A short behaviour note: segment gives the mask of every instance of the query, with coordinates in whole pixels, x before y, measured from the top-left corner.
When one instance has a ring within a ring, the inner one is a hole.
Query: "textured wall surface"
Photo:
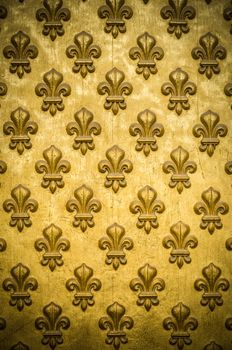
[[[232,2],[228,0],[53,0],[0,0],[0,193],[0,350],[50,349],[87,350],[117,349],[144,350],[185,349],[228,350],[232,348],[232,135]]]

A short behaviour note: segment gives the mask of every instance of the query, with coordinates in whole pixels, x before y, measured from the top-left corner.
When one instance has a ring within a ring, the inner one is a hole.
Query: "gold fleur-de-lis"
[[[35,325],[36,329],[41,330],[43,335],[41,342],[44,345],[49,345],[52,350],[58,345],[63,343],[63,335],[61,329],[67,330],[70,326],[70,322],[67,316],[62,316],[62,308],[57,304],[51,302],[43,308],[43,312],[44,316],[38,317],[35,321]]]
[[[226,248],[231,251],[232,249],[232,237],[231,237],[227,239],[226,242]]]
[[[99,325],[100,329],[104,330],[108,329],[107,336],[105,340],[106,344],[114,346],[115,350],[119,350],[121,343],[125,345],[128,341],[127,335],[123,328],[130,329],[132,328],[134,324],[133,320],[130,316],[126,316],[125,313],[126,312],[125,307],[117,302],[115,302],[108,306],[106,310],[108,316],[101,317],[99,321]]]
[[[125,5],[125,0],[105,0],[105,5],[101,6],[98,10],[98,16],[102,19],[103,19],[107,18],[104,30],[107,33],[112,33],[113,38],[117,37],[119,32],[121,33],[125,33],[126,31],[126,27],[124,19],[129,19],[133,16],[133,12],[130,6]]]
[[[200,65],[198,70],[200,74],[206,74],[207,79],[211,79],[211,78],[214,72],[214,74],[219,74],[220,72],[220,67],[217,58],[220,59],[225,59],[226,57],[226,50],[223,46],[219,45],[219,41],[217,36],[209,32],[204,35],[200,37],[199,42],[200,46],[196,47],[192,50],[192,58],[197,59],[201,58],[201,60]]]
[[[219,191],[216,190],[212,187],[210,187],[202,193],[201,197],[203,201],[204,202],[198,202],[194,205],[194,209],[195,213],[199,215],[203,214],[202,219],[200,224],[200,228],[205,229],[208,227],[208,230],[210,234],[214,234],[213,233],[216,227],[216,229],[220,229],[224,226],[223,225],[219,216],[219,214],[224,215],[228,213],[229,209],[229,207],[227,203],[220,201],[221,196]]]
[[[22,264],[20,263],[11,269],[11,276],[3,281],[3,289],[10,292],[10,299],[9,304],[12,306],[16,306],[19,311],[23,311],[24,305],[30,306],[32,303],[31,296],[28,290],[35,291],[38,287],[38,283],[36,279],[32,277],[29,277],[30,273],[30,269]]]
[[[203,307],[208,305],[210,310],[213,311],[216,305],[220,307],[223,303],[222,295],[219,291],[227,291],[230,285],[228,280],[219,276],[221,276],[221,269],[212,263],[211,263],[202,270],[202,274],[204,278],[200,278],[195,281],[194,286],[197,291],[203,291],[201,302],[200,302]]]
[[[228,161],[225,165],[225,170],[228,175],[232,175],[232,161]]]
[[[220,119],[218,114],[215,113],[210,110],[207,111],[200,116],[201,124],[198,124],[194,126],[193,131],[193,135],[198,138],[202,136],[201,143],[198,149],[202,152],[207,151],[207,154],[211,157],[213,154],[216,147],[220,142],[220,141],[217,136],[224,137],[227,135],[228,130],[227,126],[223,124],[219,124]]]
[[[21,107],[19,107],[11,113],[10,117],[11,121],[5,122],[3,126],[3,131],[5,135],[12,135],[10,139],[9,148],[12,149],[16,149],[21,156],[25,149],[30,149],[32,146],[31,140],[29,134],[36,134],[38,130],[38,126],[36,122],[30,120],[30,116],[29,112]]]
[[[47,0],[43,0],[43,5],[44,7],[37,10],[36,15],[36,19],[41,22],[45,21],[42,32],[44,36],[50,35],[51,40],[53,41],[56,39],[57,35],[60,36],[64,35],[65,31],[64,30],[62,21],[66,22],[70,20],[71,16],[70,10],[67,8],[63,8],[63,2],[62,0],[58,0],[54,2],[52,1]]]
[[[57,111],[64,111],[64,105],[63,100],[61,96],[65,96],[65,97],[69,96],[71,92],[71,88],[69,84],[63,83],[63,75],[54,69],[52,69],[46,73],[45,73],[43,77],[44,83],[40,83],[36,86],[35,91],[36,95],[40,97],[45,96],[43,100],[42,107],[43,112],[49,110],[51,115],[54,116]]]
[[[17,186],[11,191],[11,195],[12,199],[8,199],[4,201],[3,206],[4,210],[7,212],[13,212],[11,215],[11,219],[9,223],[12,227],[16,226],[16,224],[19,231],[20,232],[23,230],[24,226],[29,227],[32,225],[32,221],[31,221],[29,212],[33,212],[37,211],[38,207],[38,202],[35,200],[30,198],[31,193],[29,189],[21,184]]]
[[[0,331],[4,330],[6,327],[6,322],[4,318],[0,317]]]
[[[7,168],[7,163],[5,161],[1,160],[0,161],[0,174],[4,174],[6,172]]]
[[[74,293],[73,305],[76,306],[80,305],[83,312],[86,310],[88,306],[93,306],[95,303],[94,298],[93,291],[97,291],[101,289],[101,283],[99,279],[95,278],[93,278],[93,269],[89,267],[84,263],[83,264],[76,268],[74,271],[75,278],[70,278],[66,283],[66,287],[70,292],[72,291],[76,291],[75,295]]]
[[[112,109],[112,110],[115,116],[119,112],[119,108],[123,110],[126,109],[126,104],[125,99],[123,95],[129,95],[132,93],[133,89],[131,84],[127,82],[124,82],[125,78],[125,74],[121,71],[114,67],[113,69],[106,73],[105,78],[106,78],[106,82],[102,82],[98,84],[97,90],[100,95],[103,95],[108,94],[108,95],[104,104],[104,108],[107,110]]]
[[[0,252],[2,252],[6,250],[7,244],[5,240],[6,239],[0,238]]]
[[[163,58],[164,54],[163,49],[157,46],[156,45],[156,41],[154,37],[149,34],[150,33],[145,32],[137,38],[137,47],[130,48],[129,55],[132,60],[140,59],[139,60],[137,65],[136,72],[139,74],[143,73],[143,77],[147,80],[150,76],[150,74],[155,74],[157,73],[157,69],[155,59],[157,60],[161,60]]]
[[[69,212],[73,212],[76,211],[76,213],[74,217],[73,226],[76,227],[80,227],[83,233],[84,232],[85,232],[88,226],[91,228],[95,225],[93,216],[92,212],[98,212],[101,210],[102,206],[99,200],[93,198],[93,190],[85,185],[82,185],[82,186],[76,189],[74,193],[75,199],[71,199],[67,202],[66,207],[66,208]]]
[[[119,187],[126,187],[127,184],[124,173],[130,173],[133,169],[133,165],[130,160],[126,159],[124,159],[125,157],[125,153],[121,148],[116,145],[114,145],[106,151],[106,156],[107,160],[103,160],[99,162],[98,167],[99,171],[102,173],[109,173],[106,175],[106,179],[104,183],[104,184],[106,188],[112,187],[113,191],[116,193],[119,189]]]
[[[156,200],[157,192],[150,186],[147,185],[138,191],[138,200],[133,201],[130,205],[130,211],[134,214],[139,213],[138,220],[136,226],[140,229],[144,228],[145,232],[149,235],[151,228],[155,228],[159,227],[158,220],[156,213],[162,213],[165,209],[164,203],[160,200]]]
[[[99,135],[101,132],[101,127],[99,123],[92,120],[94,119],[93,115],[89,110],[84,107],[78,111],[74,114],[75,122],[71,122],[67,125],[66,130],[69,135],[73,135],[76,134],[76,136],[74,140],[73,147],[76,150],[80,150],[83,155],[85,155],[88,149],[92,151],[95,147],[94,140],[92,134],[95,135]]]
[[[197,89],[196,85],[192,82],[188,81],[189,77],[187,73],[180,68],[177,68],[177,69],[171,72],[169,76],[170,82],[167,82],[163,84],[161,88],[161,92],[165,95],[170,95],[168,107],[171,110],[175,110],[178,115],[182,114],[182,109],[187,110],[191,107],[190,106],[187,94],[192,95],[196,93]]]
[[[75,35],[74,40],[75,45],[73,45],[69,46],[66,50],[66,54],[68,58],[72,58],[76,57],[73,68],[72,69],[74,73],[80,73],[83,78],[85,78],[88,72],[91,73],[95,71],[95,67],[93,63],[93,59],[91,58],[99,58],[101,55],[101,50],[99,46],[97,45],[93,45],[93,36],[88,33],[84,31],[81,32]]]
[[[163,242],[163,246],[168,249],[172,248],[169,259],[170,263],[174,263],[176,262],[178,267],[182,269],[184,262],[189,264],[191,261],[190,252],[188,251],[188,247],[193,248],[191,249],[196,248],[198,244],[198,240],[195,236],[189,235],[190,231],[190,227],[181,221],[180,221],[175,224],[171,226],[170,231],[171,235],[164,237]]]
[[[172,160],[173,161],[166,161],[163,165],[163,170],[166,174],[170,173],[174,173],[173,174],[169,183],[169,187],[173,188],[177,186],[177,190],[180,194],[182,192],[184,187],[188,189],[191,185],[190,179],[187,173],[192,173],[196,172],[197,168],[196,162],[192,161],[188,161],[189,157],[189,153],[185,149],[180,146],[179,146],[171,152],[170,156]]]
[[[44,188],[49,188],[52,194],[55,192],[57,188],[63,188],[64,186],[63,175],[62,177],[61,173],[68,173],[71,168],[70,162],[62,159],[62,152],[57,148],[53,145],[52,145],[42,153],[45,160],[40,160],[36,162],[35,167],[36,171],[40,174],[44,173],[43,179],[41,185]]]
[[[20,341],[19,342],[11,347],[10,350],[30,350],[30,348],[25,344]]]
[[[225,85],[224,91],[227,96],[231,97],[232,95],[232,83],[229,83]],[[231,110],[232,108],[232,103],[231,105]]]
[[[192,6],[188,5],[188,0],[168,0],[169,5],[164,6],[161,10],[161,15],[163,19],[170,19],[169,24],[167,29],[168,33],[172,34],[175,33],[176,38],[179,40],[183,32],[185,34],[190,31],[188,24],[187,19],[194,19],[196,15],[196,11],[195,10]]]
[[[4,82],[0,82],[0,96],[5,96],[7,93],[7,89],[8,91],[7,86]],[[1,103],[0,106],[1,108]]]
[[[6,46],[3,51],[4,56],[9,59],[12,58],[11,64],[9,69],[11,73],[16,73],[17,71],[18,78],[22,78],[24,74],[24,72],[28,73],[31,72],[31,68],[29,58],[32,59],[36,58],[38,54],[38,50],[36,46],[32,45],[30,45],[30,38],[28,35],[21,31],[18,32],[12,36],[11,41],[11,45]]]
[[[219,345],[217,344],[213,341],[212,341],[204,347],[204,350],[223,350],[223,348]]]
[[[190,317],[190,308],[181,302],[180,302],[171,309],[172,317],[165,318],[163,322],[163,326],[165,330],[172,330],[171,336],[169,339],[169,343],[172,345],[176,345],[179,350],[182,350],[184,347],[184,345],[189,345],[192,343],[192,339],[190,337],[189,330],[194,331],[198,326],[198,321],[194,317]]]
[[[152,305],[156,307],[159,303],[158,294],[157,296],[157,291],[161,291],[165,289],[165,284],[164,280],[160,278],[156,278],[157,272],[156,268],[148,264],[145,264],[145,265],[138,269],[138,274],[139,278],[136,278],[130,281],[130,288],[134,291],[139,291],[137,303],[138,306],[144,306],[147,311],[151,310]]]
[[[107,236],[103,237],[100,239],[98,244],[100,249],[104,250],[108,249],[108,253],[107,251],[106,256],[105,262],[108,266],[112,264],[114,269],[117,270],[120,264],[124,265],[127,263],[126,254],[123,250],[131,250],[133,247],[133,243],[132,239],[128,237],[124,237],[125,235],[125,230],[123,226],[119,225],[115,223],[110,226],[106,229]]]
[[[232,2],[231,0],[231,4],[230,6],[225,8],[223,12],[224,19],[228,21],[232,20]],[[231,23],[230,33],[232,34],[232,25]]]
[[[63,257],[60,251],[67,251],[70,247],[70,243],[67,239],[62,237],[62,230],[54,224],[51,224],[43,230],[43,238],[40,238],[35,241],[35,249],[40,252],[44,251],[41,261],[40,261],[42,266],[46,266],[48,265],[51,271],[55,270],[56,266],[62,266],[64,262],[63,261]]]
[[[158,149],[157,141],[156,140],[155,136],[159,137],[163,136],[164,132],[164,128],[162,124],[156,123],[156,115],[151,110],[147,109],[145,109],[145,110],[139,113],[137,117],[138,123],[134,123],[130,125],[129,131],[132,136],[136,136],[139,135],[135,149],[138,151],[144,150],[143,151],[146,157],[150,154],[150,150],[155,151]]]

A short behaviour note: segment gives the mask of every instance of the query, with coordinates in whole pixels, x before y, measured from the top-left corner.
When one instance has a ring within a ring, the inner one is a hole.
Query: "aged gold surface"
[[[232,43],[231,24],[232,2],[228,0],[172,0],[62,0],[0,0],[0,213],[1,217],[0,240],[0,350],[21,349],[105,350],[110,349],[147,350],[185,349],[230,350],[232,346],[232,152]],[[174,4],[179,4],[181,12],[176,11]]]

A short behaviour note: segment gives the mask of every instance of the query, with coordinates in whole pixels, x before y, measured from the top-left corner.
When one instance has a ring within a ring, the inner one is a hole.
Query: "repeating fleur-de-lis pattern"
[[[232,73],[232,0],[1,0],[0,8],[0,223],[0,350],[7,350],[111,350],[172,350],[231,350],[232,342],[232,233],[231,229],[232,157],[231,141]]]

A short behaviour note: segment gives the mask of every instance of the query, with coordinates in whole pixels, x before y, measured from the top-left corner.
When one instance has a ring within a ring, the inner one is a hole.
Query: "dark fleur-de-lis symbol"
[[[11,195],[12,199],[8,199],[4,201],[3,206],[4,210],[9,213],[9,212],[13,212],[11,215],[11,219],[9,223],[11,227],[17,226],[20,233],[23,230],[24,226],[29,227],[32,225],[32,221],[31,221],[29,212],[36,212],[38,208],[38,202],[35,200],[30,198],[31,194],[30,190],[26,187],[20,184],[11,191]]]
[[[223,348],[219,345],[217,344],[213,341],[212,341],[204,347],[204,350],[223,350]]]
[[[19,311],[23,311],[24,305],[29,306],[32,304],[31,296],[29,291],[35,291],[38,287],[38,283],[36,279],[30,276],[30,269],[22,264],[20,263],[11,269],[11,276],[3,281],[3,289],[10,292],[10,299],[9,304],[12,306],[16,306]]]
[[[36,46],[32,45],[30,45],[30,39],[28,35],[21,31],[20,31],[11,37],[11,45],[6,46],[3,51],[4,56],[9,59],[12,58],[11,64],[9,69],[11,73],[16,73],[17,71],[18,78],[22,78],[24,74],[24,72],[28,73],[31,72],[31,68],[29,58],[32,59],[36,58],[38,54],[38,50]]]
[[[190,179],[187,173],[192,173],[196,172],[197,168],[197,164],[193,161],[189,161],[189,152],[180,146],[179,146],[171,152],[170,156],[172,160],[173,161],[166,161],[163,165],[163,171],[168,174],[169,173],[173,173],[170,180],[169,185],[171,188],[177,187],[177,191],[180,193],[182,192],[184,187],[188,189],[191,185]]]
[[[144,228],[145,232],[149,234],[152,228],[156,228],[159,226],[157,217],[156,213],[162,213],[165,209],[164,203],[160,200],[156,200],[157,196],[157,192],[150,186],[147,185],[138,191],[138,200],[133,201],[130,205],[130,211],[134,214],[139,213],[138,220],[136,226],[140,229]]]
[[[43,0],[43,5],[44,7],[37,10],[36,15],[36,19],[41,22],[45,21],[42,33],[46,36],[50,34],[50,37],[53,42],[56,39],[57,35],[60,36],[64,35],[64,30],[62,21],[66,21],[65,22],[70,20],[71,16],[70,10],[67,8],[63,8],[63,1],[61,0],[51,1],[47,0]]]
[[[185,34],[190,31],[188,24],[187,19],[194,19],[196,15],[196,11],[193,7],[188,5],[188,0],[168,0],[169,5],[163,7],[160,12],[163,19],[170,19],[169,24],[167,30],[170,34],[174,33],[178,40],[180,38],[183,32]]]
[[[130,125],[129,131],[132,136],[139,136],[135,149],[138,151],[143,151],[146,157],[150,154],[150,150],[155,151],[159,148],[158,147],[157,142],[155,137],[159,137],[163,136],[164,132],[164,128],[162,124],[156,123],[156,115],[151,110],[147,109],[145,109],[145,110],[139,113],[137,117],[137,119],[138,123],[134,123]]]
[[[124,344],[128,343],[128,340],[126,332],[125,333],[124,328],[128,329],[132,328],[134,324],[133,319],[129,316],[125,315],[125,307],[117,302],[114,303],[108,306],[106,310],[108,316],[101,317],[99,321],[99,325],[100,329],[104,330],[108,330],[106,340],[105,338],[105,343],[109,345],[113,345],[116,350],[120,348],[121,343]]]
[[[29,134],[33,135],[37,133],[38,129],[38,124],[35,122],[30,120],[30,116],[29,112],[21,107],[19,107],[11,113],[10,117],[11,121],[5,122],[3,126],[3,131],[5,135],[11,135],[9,146],[10,149],[16,149],[21,156],[25,149],[30,149],[32,146],[31,140]]]
[[[98,212],[101,210],[102,206],[99,200],[93,198],[93,193],[92,189],[85,185],[82,185],[82,186],[76,189],[74,193],[75,199],[71,199],[67,202],[66,207],[66,208],[69,212],[73,212],[76,211],[76,213],[74,217],[73,226],[76,227],[80,227],[83,233],[84,232],[85,232],[87,228],[88,227],[92,228],[95,225],[93,216],[92,212]]]
[[[35,167],[36,171],[40,174],[44,173],[43,179],[41,185],[44,188],[49,188],[52,194],[55,192],[57,188],[63,188],[64,184],[63,177],[61,173],[68,173],[71,168],[70,162],[62,159],[62,152],[57,148],[53,145],[52,145],[42,153],[45,160],[40,160],[36,162]]]
[[[213,311],[216,305],[220,307],[223,303],[222,295],[219,291],[227,291],[230,285],[228,280],[219,276],[221,276],[221,269],[212,263],[211,263],[202,270],[202,274],[204,278],[200,278],[195,281],[194,286],[197,291],[203,291],[201,302],[200,302],[203,307],[208,305],[210,310]]]
[[[7,16],[7,12],[8,14],[6,7],[2,5],[0,5],[0,19],[5,19]],[[1,27],[0,30],[1,32]]]
[[[227,320],[226,318],[225,327],[230,331],[232,331],[232,318],[228,318]]]
[[[70,247],[70,242],[66,238],[62,237],[62,230],[54,224],[51,224],[43,230],[43,238],[40,238],[35,241],[35,249],[40,252],[44,251],[41,261],[40,261],[42,266],[46,266],[48,265],[51,271],[55,270],[56,266],[62,266],[64,262],[63,261],[63,257],[60,251],[67,251]]]
[[[224,15],[225,20],[229,21],[232,20],[232,2],[231,0],[231,4],[230,6],[225,8],[223,12],[223,17]],[[232,34],[232,25],[231,23],[230,33]]]
[[[0,161],[0,174],[4,174],[6,172],[7,168],[7,163],[5,161],[1,160]]]
[[[136,72],[139,74],[143,73],[143,77],[147,80],[150,76],[150,74],[155,74],[157,73],[157,69],[155,59],[157,60],[161,60],[163,58],[164,54],[163,49],[157,46],[156,45],[156,39],[147,32],[146,32],[137,37],[137,47],[130,48],[129,55],[132,60],[140,59],[139,60],[137,64]]]
[[[192,50],[192,57],[195,59],[201,59],[200,65],[198,70],[200,74],[206,74],[207,79],[211,79],[211,78],[214,72],[214,74],[219,74],[220,72],[220,67],[218,62],[217,59],[222,59],[226,58],[226,50],[223,46],[219,45],[219,41],[217,36],[209,32],[204,35],[200,37],[199,42],[200,46],[196,47]]]
[[[7,93],[7,89],[8,91],[7,86],[4,82],[0,82],[0,96],[5,96]],[[1,108],[1,103],[0,106]]]
[[[11,347],[10,350],[30,350],[30,348],[25,344],[20,341],[19,342]]]
[[[225,170],[228,175],[232,175],[232,161],[228,161],[225,165]]]
[[[208,227],[209,234],[213,234],[215,228],[220,230],[223,226],[219,214],[224,215],[228,213],[229,209],[229,207],[227,203],[220,201],[221,196],[219,191],[218,191],[212,187],[210,187],[202,193],[201,197],[203,201],[204,202],[198,202],[194,205],[194,209],[195,213],[199,215],[203,214],[202,219],[200,224],[200,228],[205,229]]]
[[[51,70],[44,74],[43,78],[44,82],[37,85],[35,89],[36,95],[40,97],[45,96],[43,100],[42,106],[42,110],[45,111],[49,110],[51,115],[54,116],[57,111],[64,111],[64,105],[62,96],[66,97],[70,95],[71,89],[70,85],[63,83],[63,75],[54,69]]]
[[[7,247],[7,244],[5,240],[6,239],[0,238],[0,252],[1,252],[5,251]]]
[[[127,82],[124,82],[125,78],[125,74],[121,71],[114,67],[114,68],[105,74],[106,82],[103,82],[99,83],[97,90],[100,95],[103,95],[108,94],[108,95],[104,104],[104,108],[107,110],[112,109],[112,110],[115,116],[119,112],[119,108],[123,110],[126,109],[126,104],[125,100],[124,95],[129,95],[132,93],[133,89],[131,84]]]
[[[226,248],[230,251],[232,251],[232,237],[231,237],[227,239],[226,242]]]
[[[181,221],[180,221],[175,224],[171,226],[170,231],[171,235],[164,237],[163,242],[163,246],[168,249],[172,248],[169,259],[170,263],[177,263],[178,268],[182,268],[184,262],[188,264],[191,262],[190,251],[189,253],[188,247],[193,248],[191,249],[196,248],[198,244],[198,240],[195,236],[189,235],[190,231],[190,227]]]
[[[172,317],[165,318],[163,322],[163,326],[165,330],[172,330],[171,336],[169,339],[169,343],[172,345],[176,345],[179,350],[183,349],[185,345],[189,345],[193,342],[190,336],[189,330],[194,331],[198,326],[198,321],[194,317],[190,317],[190,308],[181,302],[180,302],[171,309]]]
[[[145,265],[138,269],[138,274],[139,278],[136,278],[130,281],[130,287],[134,292],[139,291],[137,303],[138,306],[144,306],[147,311],[151,310],[152,305],[156,307],[159,303],[158,294],[157,296],[157,291],[162,291],[165,287],[165,283],[163,279],[159,278],[156,277],[157,273],[157,272],[156,268],[148,264],[145,264]]]
[[[124,19],[129,19],[133,16],[133,12],[130,6],[125,5],[125,0],[105,0],[105,5],[101,6],[98,10],[98,16],[102,19],[103,19],[107,18],[104,30],[107,33],[112,33],[113,38],[117,37],[119,32],[121,33],[125,33],[126,31],[126,25]]]
[[[73,304],[75,306],[80,306],[83,312],[86,310],[88,306],[92,306],[95,304],[93,291],[97,291],[101,289],[101,283],[99,279],[95,278],[93,278],[93,269],[89,267],[85,264],[83,262],[83,264],[76,268],[74,271],[75,278],[70,278],[66,283],[66,287],[70,292],[73,291],[77,291],[74,295]]]
[[[119,225],[115,223],[110,226],[106,229],[107,236],[103,237],[100,239],[98,244],[100,249],[104,250],[108,249],[108,252],[106,254],[105,264],[110,265],[112,264],[114,269],[117,270],[120,264],[124,265],[127,263],[126,254],[124,250],[131,250],[133,247],[133,243],[132,239],[128,237],[124,237],[125,235],[125,230],[123,226]]]
[[[106,179],[104,183],[105,187],[107,188],[112,187],[113,191],[116,193],[119,189],[119,187],[126,187],[127,183],[124,173],[130,173],[133,169],[133,165],[130,160],[126,159],[125,158],[125,153],[121,148],[116,145],[114,145],[106,151],[106,156],[107,160],[103,160],[99,162],[98,167],[98,168],[101,173],[106,173],[107,171]]]
[[[227,96],[231,97],[232,95],[232,83],[229,83],[225,85],[224,91]],[[231,105],[231,110],[232,108],[232,103]]]
[[[4,330],[6,327],[6,322],[4,318],[0,317],[0,331]]]
[[[76,150],[80,150],[83,155],[85,155],[88,149],[92,151],[95,147],[94,140],[92,135],[99,135],[101,132],[101,127],[99,123],[94,121],[93,120],[94,116],[93,115],[89,110],[84,107],[83,107],[74,114],[75,122],[71,122],[67,125],[66,130],[69,135],[73,135],[76,134],[75,138],[74,139],[73,148]]]
[[[74,65],[72,69],[74,73],[80,73],[83,78],[85,78],[88,72],[91,73],[95,71],[95,67],[93,63],[93,58],[99,58],[101,55],[101,50],[99,46],[97,45],[93,45],[93,36],[88,33],[84,31],[81,32],[75,35],[74,40],[75,45],[73,45],[69,46],[66,50],[66,54],[68,58],[72,58],[76,57],[76,60],[74,61]]]
[[[170,95],[168,107],[171,110],[175,110],[178,115],[182,114],[182,109],[187,110],[191,107],[190,106],[187,94],[192,95],[196,93],[197,89],[196,85],[192,82],[189,81],[189,77],[187,73],[180,68],[177,68],[177,69],[171,72],[169,76],[170,82],[167,82],[163,84],[161,90],[164,95]]]
[[[198,124],[194,126],[193,131],[193,135],[198,138],[202,136],[201,143],[198,149],[202,152],[207,151],[207,154],[211,157],[214,153],[214,151],[216,147],[220,142],[220,141],[217,136],[224,137],[227,135],[228,129],[226,125],[222,124],[219,123],[220,119],[219,115],[215,113],[210,110],[207,111],[200,116],[201,124]]]
[[[52,350],[58,345],[63,344],[63,338],[62,329],[67,330],[70,326],[70,322],[67,316],[62,316],[62,308],[57,304],[52,302],[43,308],[43,312],[44,316],[38,317],[35,321],[35,325],[36,329],[41,330],[43,335],[41,342],[44,345],[49,345]]]

